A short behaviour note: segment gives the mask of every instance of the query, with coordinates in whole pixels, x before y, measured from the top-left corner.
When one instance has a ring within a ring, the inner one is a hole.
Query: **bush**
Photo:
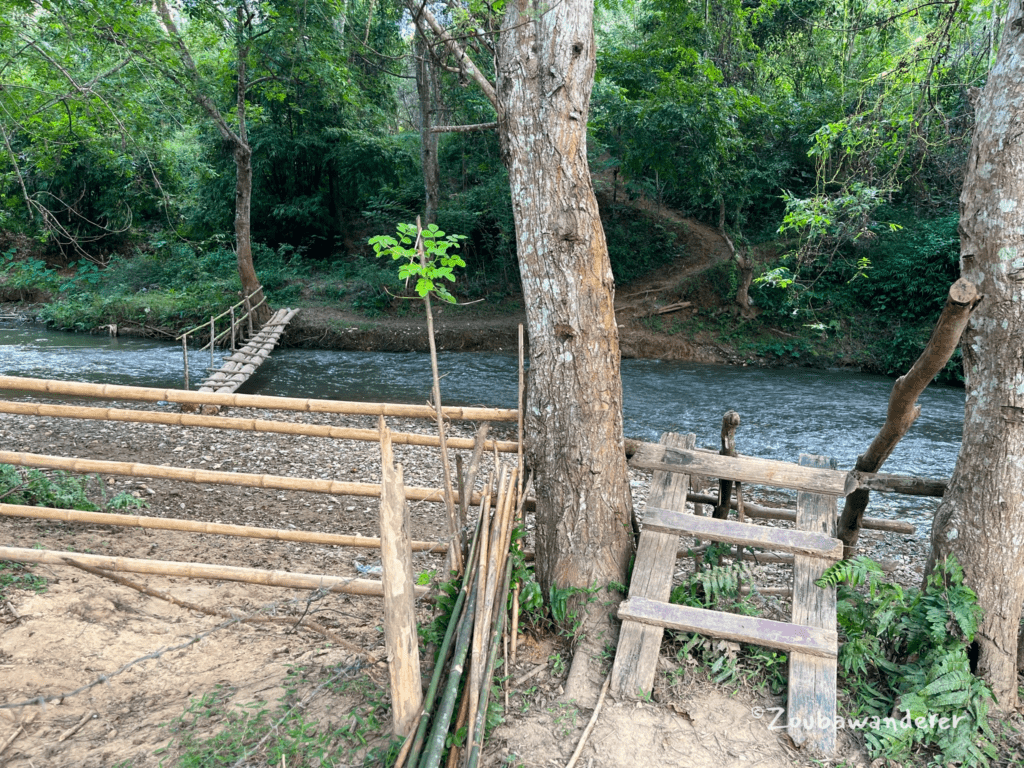
[[[943,765],[986,766],[996,754],[987,717],[992,694],[985,684],[971,673],[968,651],[977,630],[980,614],[975,594],[964,583],[963,571],[954,557],[938,565],[922,590],[885,582],[881,567],[864,556],[832,565],[817,583],[821,586],[837,586],[837,613],[839,629],[845,639],[838,656],[839,672],[852,700],[852,717],[864,719],[870,726],[864,733],[870,756],[903,763],[925,750],[933,754],[931,764]],[[925,727],[904,727],[900,720],[913,723],[920,717],[931,724]]]

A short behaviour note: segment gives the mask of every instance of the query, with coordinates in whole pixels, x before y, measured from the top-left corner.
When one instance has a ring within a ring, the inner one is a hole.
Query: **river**
[[[802,368],[761,369],[646,360],[624,360],[622,366],[625,436],[654,441],[662,431],[695,432],[698,445],[717,448],[722,413],[734,409],[742,415],[736,443],[742,454],[794,462],[802,452],[833,456],[841,469],[850,468],[883,424],[892,380],[880,376]],[[0,372],[7,375],[167,388],[182,387],[182,357],[180,347],[159,341],[52,332],[38,325],[0,321]],[[247,393],[314,398],[425,403],[431,388],[430,359],[422,353],[382,353],[278,349],[242,390]],[[932,384],[920,397],[921,415],[884,467],[885,471],[934,477],[950,476],[961,442],[964,394],[962,389]],[[492,353],[441,353],[442,399],[446,404],[516,407],[517,363],[515,356]],[[869,515],[930,520],[937,500],[874,494]],[[192,352],[189,359],[194,381],[210,363],[209,353]]]

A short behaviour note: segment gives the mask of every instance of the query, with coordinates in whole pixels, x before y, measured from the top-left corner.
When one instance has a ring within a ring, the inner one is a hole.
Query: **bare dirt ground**
[[[32,572],[48,580],[45,593],[10,589],[0,605],[1,764],[15,768],[179,765],[181,755],[196,753],[195,740],[229,732],[242,713],[271,720],[299,714],[340,764],[365,765],[369,748],[385,744],[389,720],[379,599],[219,582],[125,574],[133,580],[192,603],[238,615],[311,616],[359,651],[350,650],[320,635],[275,624],[242,624],[180,607],[72,567],[34,566]],[[677,765],[695,767],[812,765],[810,756],[798,753],[752,709],[778,704],[769,694],[708,686],[704,674],[666,653],[653,702],[608,701],[580,761],[583,766]],[[380,481],[377,444],[163,426],[0,416],[0,445],[9,450],[230,471]],[[375,551],[94,525],[1,518],[0,537],[4,545],[187,562],[200,562],[353,577],[376,562]],[[376,535],[376,499],[191,484],[136,478],[108,478],[106,495],[128,490],[150,504],[143,514],[259,526]],[[572,752],[595,703],[560,701],[567,650],[558,638],[526,634],[517,664],[511,669],[506,722],[494,731],[484,757],[484,765],[561,766]],[[432,450],[395,445],[396,459],[404,465],[406,485],[439,487],[436,455]],[[421,502],[412,506],[413,538],[436,541],[444,535],[443,508]],[[230,416],[304,420],[341,425],[375,426],[371,419],[301,414],[270,414],[237,409]],[[270,766],[265,746],[250,744],[251,752],[227,752],[238,761],[193,758],[189,765]],[[847,740],[840,751],[850,766],[865,764],[855,743]],[[438,569],[438,556],[417,553],[414,566],[418,572]],[[426,423],[389,420],[393,431],[430,431]],[[635,501],[642,506],[649,480],[639,472],[633,479]],[[272,764],[320,766],[312,745],[305,759]],[[423,603],[419,620],[429,621],[431,608]],[[455,425],[456,433],[471,434],[472,425]],[[607,670],[594,670],[597,684]]]

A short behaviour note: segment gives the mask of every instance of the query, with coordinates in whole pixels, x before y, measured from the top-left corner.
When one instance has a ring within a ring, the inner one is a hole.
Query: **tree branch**
[[[974,284],[963,277],[951,286],[946,303],[925,349],[907,374],[897,379],[891,393],[885,423],[864,454],[858,457],[855,468],[859,472],[876,473],[920,414],[920,406],[916,404],[917,398],[949,359],[957,346],[971,314],[982,298]],[[838,527],[838,536],[844,543],[844,558],[852,557],[855,553],[863,516],[871,492],[862,487],[847,495]]]

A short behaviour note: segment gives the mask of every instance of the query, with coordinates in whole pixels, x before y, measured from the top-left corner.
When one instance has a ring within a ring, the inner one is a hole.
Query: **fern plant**
[[[985,684],[971,673],[967,651],[977,630],[980,614],[975,594],[964,582],[963,570],[953,557],[937,566],[922,590],[885,582],[881,568],[867,557],[857,557],[831,566],[816,583],[823,587],[837,586],[837,622],[845,641],[838,655],[839,672],[853,700],[853,718],[863,718],[865,740],[872,756],[902,762],[917,753],[929,752],[935,765],[987,766],[996,753],[987,714],[992,695]]]

